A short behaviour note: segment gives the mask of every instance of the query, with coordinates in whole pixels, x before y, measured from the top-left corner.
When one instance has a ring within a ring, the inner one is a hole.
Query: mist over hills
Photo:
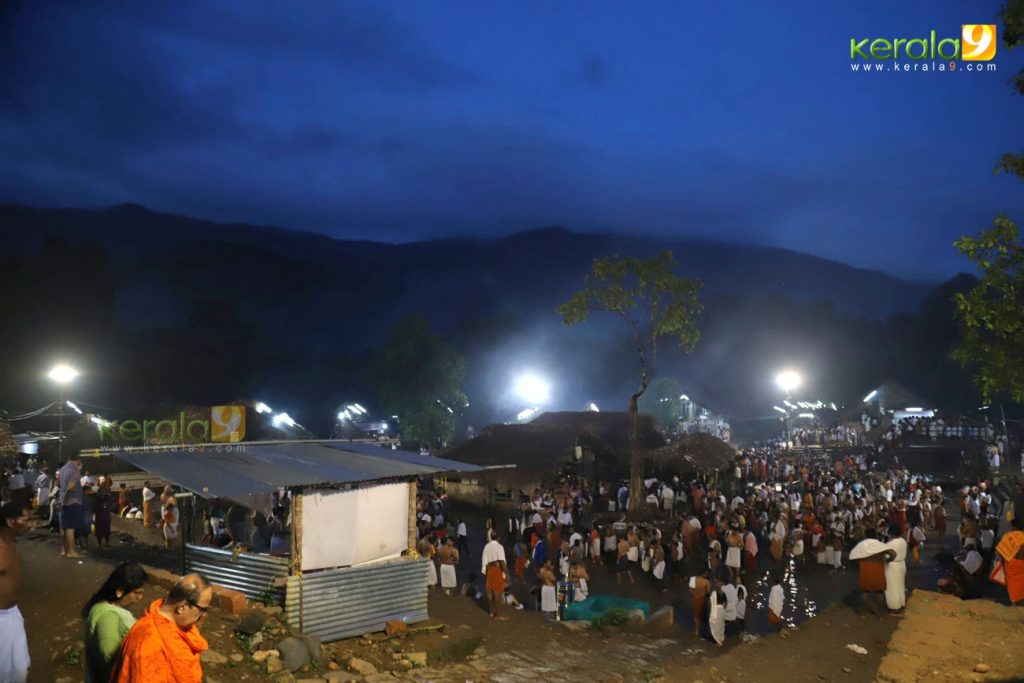
[[[395,320],[408,313],[422,313],[467,359],[468,422],[478,427],[519,410],[507,389],[511,375],[527,367],[552,374],[558,409],[577,409],[590,399],[620,410],[635,379],[635,362],[615,320],[596,318],[582,326],[566,329],[553,309],[580,287],[593,259],[614,253],[644,256],[672,248],[682,274],[703,279],[702,338],[693,356],[665,352],[661,373],[674,375],[689,391],[728,412],[750,415],[770,410],[770,374],[780,365],[805,364],[811,390],[836,396],[858,392],[867,372],[914,375],[913,364],[898,356],[889,319],[901,315],[906,333],[906,316],[916,316],[937,287],[782,249],[697,240],[582,233],[548,227],[494,239],[463,238],[397,244],[336,240],[323,235],[263,226],[217,223],[152,212],[134,204],[101,209],[46,209],[0,204],[0,251],[6,263],[2,276],[9,297],[1,306],[9,331],[0,406],[16,409],[43,399],[52,388],[39,385],[39,370],[58,356],[76,357],[92,377],[81,389],[101,402],[212,402],[248,397],[277,402],[306,424],[328,432],[335,405],[348,399],[372,402],[373,386],[365,371]],[[935,348],[953,340],[935,339]]]

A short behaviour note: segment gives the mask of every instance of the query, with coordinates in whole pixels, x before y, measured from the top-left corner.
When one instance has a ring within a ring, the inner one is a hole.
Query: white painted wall
[[[349,491],[332,491],[308,489],[303,492],[302,509],[302,542],[301,555],[303,571],[356,565],[396,557],[408,547],[408,529],[409,483],[392,483],[365,487]]]

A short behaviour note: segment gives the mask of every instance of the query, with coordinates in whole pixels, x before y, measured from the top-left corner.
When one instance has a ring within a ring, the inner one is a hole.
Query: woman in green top
[[[124,637],[135,622],[135,617],[125,608],[140,599],[143,595],[146,573],[140,565],[133,563],[121,563],[114,570],[100,589],[86,604],[82,611],[85,627],[85,679],[87,683],[105,683],[110,680],[112,665]]]

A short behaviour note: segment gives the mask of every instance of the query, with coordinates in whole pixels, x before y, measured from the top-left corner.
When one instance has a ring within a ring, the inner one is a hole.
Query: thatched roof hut
[[[673,443],[649,452],[647,456],[649,467],[654,473],[674,474],[682,472],[709,473],[724,469],[731,466],[737,454],[736,448],[714,436],[706,433],[688,434]]]
[[[603,477],[620,477],[628,473],[630,453],[629,415],[624,412],[552,412],[543,414],[526,424],[488,426],[477,437],[445,451],[444,457],[478,465],[515,465],[514,469],[496,470],[484,476],[499,490],[520,489],[528,491],[542,481],[553,479],[569,465],[576,463],[576,446],[581,447],[583,458],[594,465],[596,473]],[[645,449],[655,449],[666,445],[651,416],[641,414],[640,419],[641,442]]]

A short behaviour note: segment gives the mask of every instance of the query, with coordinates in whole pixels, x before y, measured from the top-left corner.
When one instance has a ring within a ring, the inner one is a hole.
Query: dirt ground
[[[985,600],[962,601],[951,595],[915,590],[909,599],[905,617],[889,644],[889,651],[879,667],[879,680],[899,682],[956,680],[977,681],[1024,681],[1024,609],[1001,605]]]

